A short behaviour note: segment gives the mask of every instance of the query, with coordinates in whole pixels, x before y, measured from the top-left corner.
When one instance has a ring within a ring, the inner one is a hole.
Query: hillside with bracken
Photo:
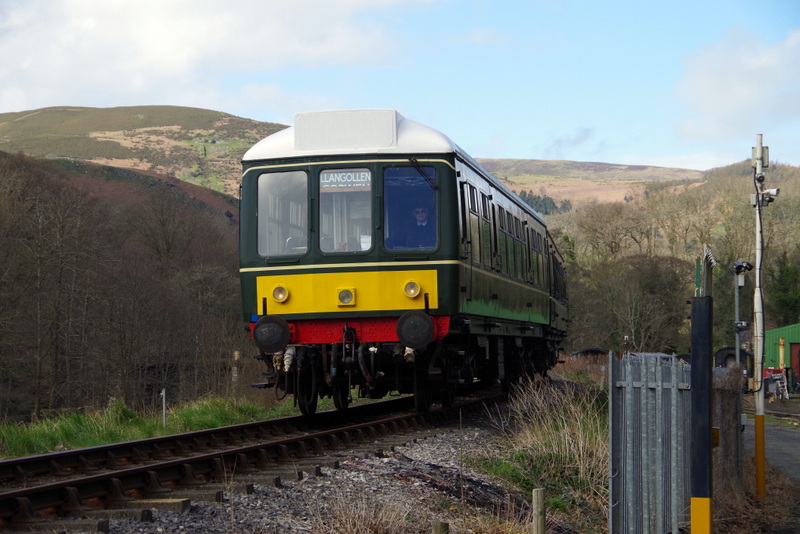
[[[236,196],[241,172],[241,158],[248,148],[261,139],[286,127],[281,124],[255,121],[212,110],[173,106],[144,106],[105,108],[93,108],[64,106],[0,114],[0,150],[10,153],[23,152],[30,156],[79,160],[101,165],[156,173]],[[608,163],[509,159],[477,159],[480,163],[518,192],[523,190],[578,205],[594,201],[604,202],[621,200],[637,187],[654,181],[684,183],[702,181],[703,173],[699,171],[635,165],[617,165]]]

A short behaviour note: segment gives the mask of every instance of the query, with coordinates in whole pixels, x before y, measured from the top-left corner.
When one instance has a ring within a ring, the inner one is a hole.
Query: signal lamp
[[[342,289],[337,289],[338,297],[338,301],[340,306],[355,306],[355,289],[351,288],[344,288]]]
[[[273,290],[272,295],[273,299],[277,302],[281,303],[287,300],[289,295],[288,289],[282,286],[276,286]]]
[[[420,295],[421,289],[420,285],[416,282],[412,280],[405,283],[404,292],[407,297],[413,299]]]

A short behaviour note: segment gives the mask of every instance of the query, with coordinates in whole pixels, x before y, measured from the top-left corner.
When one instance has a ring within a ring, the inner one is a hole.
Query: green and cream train
[[[375,399],[391,394],[414,393],[417,410],[425,411],[433,401],[451,405],[458,388],[500,382],[507,385],[533,373],[544,374],[556,364],[559,343],[565,335],[568,316],[564,265],[542,218],[454,143],[440,132],[405,118],[393,110],[342,110],[297,114],[294,125],[260,141],[244,154],[241,191],[240,264],[243,310],[259,355],[267,365],[266,382],[255,386],[274,387],[280,395],[292,394],[303,414],[314,414],[319,397],[331,396],[337,409],[347,408],[354,393]]]

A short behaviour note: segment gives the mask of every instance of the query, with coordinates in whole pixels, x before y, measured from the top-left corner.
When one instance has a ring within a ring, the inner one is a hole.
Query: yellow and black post
[[[711,417],[713,372],[712,361],[712,338],[713,302],[711,296],[701,296],[693,298],[691,314],[691,352],[692,356],[691,373],[691,443],[690,447],[691,457],[690,473],[691,499],[691,533],[696,534],[712,533],[712,436]]]
[[[717,263],[710,249],[705,245],[702,266],[698,261],[699,284],[695,297],[692,301],[691,320],[691,352],[692,356],[691,373],[691,439],[690,448],[691,530],[692,534],[706,534],[712,532],[712,428],[711,424],[713,373],[713,301],[711,296],[713,268]]]

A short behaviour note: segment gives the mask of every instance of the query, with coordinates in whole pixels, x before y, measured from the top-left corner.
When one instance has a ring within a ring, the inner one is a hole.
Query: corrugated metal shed
[[[784,327],[771,330],[765,332],[764,343],[764,366],[776,368],[779,366],[779,342],[780,338],[784,338],[785,342],[785,367],[790,367],[790,343],[800,343],[800,324],[795,324]]]

